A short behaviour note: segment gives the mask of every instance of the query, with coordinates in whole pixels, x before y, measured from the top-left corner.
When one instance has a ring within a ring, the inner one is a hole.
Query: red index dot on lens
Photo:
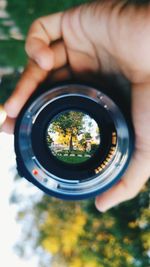
[[[37,169],[33,169],[32,171],[33,175],[38,175],[38,170]]]

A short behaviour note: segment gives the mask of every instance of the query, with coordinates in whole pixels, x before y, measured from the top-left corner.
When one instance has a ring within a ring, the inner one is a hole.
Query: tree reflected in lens
[[[47,137],[46,135],[47,144],[52,154],[62,161],[66,163],[73,164],[81,163],[86,161],[94,155],[100,144],[100,131],[98,126],[96,122],[93,118],[86,114],[80,111],[75,111],[72,110],[61,113],[54,118],[50,123],[47,130]]]

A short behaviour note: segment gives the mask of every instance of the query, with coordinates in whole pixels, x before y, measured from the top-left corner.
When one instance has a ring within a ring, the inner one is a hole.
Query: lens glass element
[[[54,156],[59,160],[66,163],[71,164],[77,164],[82,163],[90,159],[95,153],[99,146],[101,141],[100,134],[100,130],[95,120],[87,114],[77,110],[68,110],[63,112],[62,112],[55,116],[50,122],[47,129],[46,134],[46,143],[52,154]]]

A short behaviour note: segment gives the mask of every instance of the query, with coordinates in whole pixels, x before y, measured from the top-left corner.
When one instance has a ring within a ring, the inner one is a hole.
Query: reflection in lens
[[[84,162],[91,158],[93,156],[100,144],[100,133],[99,128],[95,120],[88,115],[80,111],[69,110],[65,112],[61,113],[53,118],[48,127],[46,139],[47,139],[47,145],[53,155],[58,159],[66,163],[72,164],[76,164]]]

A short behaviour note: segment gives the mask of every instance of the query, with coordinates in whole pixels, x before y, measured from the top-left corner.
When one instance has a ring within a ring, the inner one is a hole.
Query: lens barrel
[[[134,145],[133,129],[131,123],[122,112],[119,106],[107,95],[101,90],[90,86],[77,83],[66,83],[46,89],[41,93],[32,97],[25,105],[19,115],[16,123],[15,132],[15,147],[17,166],[19,174],[24,177],[50,196],[54,196],[63,199],[76,200],[88,198],[95,196],[107,190],[121,178],[129,163],[132,153]]]

